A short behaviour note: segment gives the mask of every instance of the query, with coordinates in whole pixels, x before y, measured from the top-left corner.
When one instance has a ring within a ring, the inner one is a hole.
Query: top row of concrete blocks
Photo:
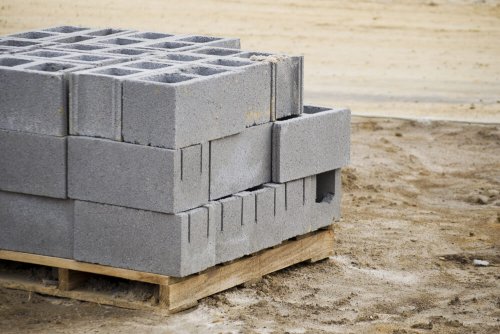
[[[182,34],[178,35],[173,34],[110,28],[96,29],[73,26],[59,26],[55,27],[18,33],[0,38],[0,52],[7,53],[13,53],[30,50],[36,48],[54,45],[65,45],[76,44],[80,45],[99,44],[103,46],[123,46],[133,44],[139,44],[142,46],[160,49],[169,49],[203,45],[233,48],[240,48],[240,42],[238,38],[229,38],[198,35],[186,35]],[[68,48],[76,50],[88,50],[94,48],[88,48],[84,47]],[[175,43],[171,45],[159,45],[165,41],[170,41]]]

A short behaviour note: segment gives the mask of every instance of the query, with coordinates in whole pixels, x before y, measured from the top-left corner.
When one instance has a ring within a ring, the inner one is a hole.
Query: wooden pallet
[[[299,238],[289,240],[273,248],[267,249],[250,256],[244,257],[225,264],[212,267],[200,273],[180,278],[81,262],[73,260],[4,250],[0,250],[0,260],[14,261],[52,268],[57,272],[57,280],[49,284],[39,279],[30,278],[26,275],[10,271],[0,272],[0,286],[7,288],[23,290],[53,296],[69,298],[101,304],[133,309],[150,309],[159,311],[176,312],[195,306],[200,299],[247,282],[253,282],[265,275],[304,261],[314,262],[326,258],[332,254],[333,246],[333,230],[329,228],[309,233]],[[118,297],[113,293],[107,293],[86,287],[85,281],[96,275],[103,275],[115,278],[152,284],[155,290],[155,299],[146,301],[136,301]]]

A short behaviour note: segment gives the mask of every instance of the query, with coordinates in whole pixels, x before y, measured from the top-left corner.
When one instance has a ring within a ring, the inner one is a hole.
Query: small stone
[[[490,263],[488,261],[484,260],[474,259],[473,261],[473,265],[478,266],[489,266]]]

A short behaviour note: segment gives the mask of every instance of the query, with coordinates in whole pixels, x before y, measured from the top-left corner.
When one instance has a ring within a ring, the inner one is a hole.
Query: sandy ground
[[[350,333],[370,332],[387,333],[462,333],[499,333],[500,326],[500,125],[469,125],[461,123],[359,118],[353,120],[352,166],[344,171],[343,220],[336,224],[336,256],[315,264],[302,264],[268,276],[253,286],[235,288],[203,300],[197,308],[170,317],[35,295],[0,288],[0,333],[18,332],[148,333],[207,332],[230,333],[316,333],[327,332]],[[474,259],[490,261],[488,267],[478,267],[471,264]]]
[[[252,1],[190,0],[177,1],[159,0],[92,0],[78,1],[56,0],[0,0],[0,35],[60,24],[76,24],[95,27],[111,26],[179,33],[196,33],[240,37],[244,49],[305,54],[305,102],[331,106],[348,106],[357,114],[403,117],[419,117],[500,123],[500,1],[435,0],[391,1],[279,0],[275,1],[257,0]]]
[[[153,333],[195,332],[292,333],[327,332],[350,333],[370,332],[387,333],[500,333],[500,45],[500,4],[490,1],[402,1],[395,4],[384,1],[204,1],[147,1],[89,0],[82,2],[55,0],[0,0],[0,34],[66,23],[96,26],[116,26],[183,33],[189,32],[242,37],[243,48],[305,54],[306,58],[306,101],[327,105],[347,105],[357,114],[414,117],[497,123],[487,125],[354,117],[353,122],[352,164],[344,173],[343,220],[336,225],[336,255],[315,265],[299,265],[269,276],[253,286],[235,288],[202,301],[197,308],[170,317],[0,289],[0,333],[22,332]],[[473,259],[488,260],[488,267],[472,266]]]

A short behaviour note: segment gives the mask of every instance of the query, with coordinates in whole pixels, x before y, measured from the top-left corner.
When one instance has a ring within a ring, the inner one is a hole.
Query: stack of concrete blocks
[[[64,258],[174,276],[184,276],[279,244],[289,239],[327,226],[340,217],[341,182],[339,169],[348,164],[350,147],[350,110],[303,106],[303,58],[240,50],[239,39],[192,35],[180,35],[113,29],[98,29],[64,26],[0,37],[0,248]]]

